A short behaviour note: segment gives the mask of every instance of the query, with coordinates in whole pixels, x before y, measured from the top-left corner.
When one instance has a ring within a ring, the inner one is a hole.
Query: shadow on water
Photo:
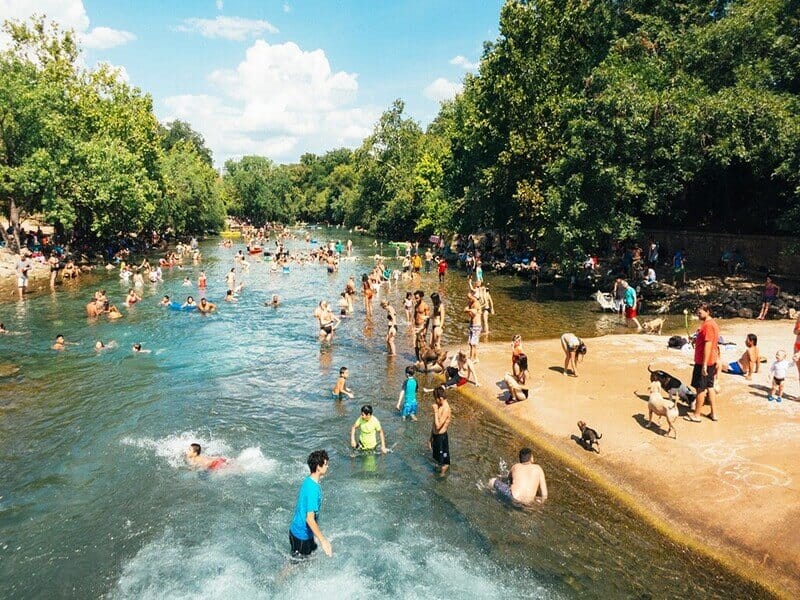
[[[384,316],[378,307],[368,328],[361,309],[343,322],[331,344],[319,345],[311,313],[320,299],[336,300],[350,274],[360,276],[373,263],[368,257],[342,263],[342,271],[329,277],[319,265],[295,266],[289,274],[270,273],[268,262],[252,260],[245,291],[237,304],[219,303],[219,312],[209,317],[157,307],[163,293],[178,299],[198,290],[181,286],[184,275],[196,282],[199,266],[168,272],[164,283],[143,288],[144,299],[119,322],[86,321],[82,309],[92,289],[71,288],[0,308],[7,328],[27,334],[0,338],[3,359],[21,369],[0,390],[0,546],[0,574],[4,597],[220,598],[325,597],[479,598],[764,597],[766,592],[655,533],[589,481],[538,448],[534,456],[547,473],[551,496],[547,503],[526,510],[500,502],[485,488],[504,462],[512,463],[523,441],[467,399],[451,394],[454,416],[450,439],[454,465],[445,479],[435,475],[428,447],[431,396],[419,398],[420,421],[401,421],[394,408],[414,343],[400,308],[397,358],[386,356]],[[521,288],[516,277],[490,277],[498,315],[492,319],[493,336],[507,341],[517,331],[528,337],[554,336],[566,330],[589,336],[619,328],[618,317],[594,313],[591,301],[534,302],[505,291]],[[327,447],[332,459],[319,523],[334,545],[334,559],[317,556],[309,564],[289,567],[287,531],[309,450]],[[451,270],[444,285],[437,285],[435,273],[381,292],[398,308],[407,289],[438,290],[447,304],[446,344],[465,339],[461,313],[467,279]],[[385,456],[350,457],[349,432],[363,402],[373,404],[393,451]],[[221,302],[233,254],[211,242],[204,244],[209,299]],[[200,474],[186,469],[181,453],[195,440],[207,454],[227,456],[235,466],[225,472]],[[340,366],[348,366],[356,399],[334,402],[330,393]],[[94,279],[118,301],[128,288],[108,273]],[[57,356],[48,347],[57,332],[76,344]],[[353,237],[361,257],[374,253],[368,239]],[[277,310],[262,306],[276,292],[284,302]],[[92,346],[98,338],[117,346],[98,354]],[[137,341],[152,353],[133,356],[129,347]],[[421,376],[420,388],[435,380]]]

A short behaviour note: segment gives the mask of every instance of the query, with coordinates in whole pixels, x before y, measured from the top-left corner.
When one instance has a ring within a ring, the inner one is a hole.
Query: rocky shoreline
[[[709,275],[689,279],[686,284],[679,287],[660,281],[648,286],[634,282],[641,303],[640,312],[645,315],[682,314],[684,310],[693,311],[699,302],[709,303],[715,316],[723,318],[738,318],[751,319],[758,315],[761,307],[764,284],[761,278],[757,281],[744,276],[734,276],[724,277]],[[610,270],[604,275],[598,275],[597,271],[572,278],[565,277],[552,267],[543,267],[536,271],[527,263],[511,263],[500,261],[492,261],[489,266],[494,272],[514,274],[543,286],[549,285],[557,288],[570,289],[574,292],[584,292],[591,300],[598,291],[609,292],[613,289],[614,277]],[[767,314],[767,319],[795,319],[800,311],[800,296],[782,291],[780,295],[771,305]]]

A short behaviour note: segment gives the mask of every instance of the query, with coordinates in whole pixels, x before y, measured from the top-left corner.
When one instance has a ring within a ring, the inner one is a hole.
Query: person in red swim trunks
[[[196,443],[192,443],[186,451],[185,456],[188,464],[192,466],[209,470],[216,470],[221,468],[227,466],[228,462],[226,458],[217,456],[201,456],[202,447]]]

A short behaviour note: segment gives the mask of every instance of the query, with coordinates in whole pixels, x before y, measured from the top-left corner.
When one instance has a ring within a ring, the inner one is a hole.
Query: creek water
[[[445,479],[435,475],[427,447],[431,416],[429,396],[420,400],[420,422],[403,422],[394,410],[405,366],[413,359],[413,347],[402,314],[403,283],[386,292],[401,316],[397,358],[385,355],[385,317],[376,302],[374,318],[366,320],[361,307],[339,327],[331,344],[320,344],[312,311],[323,297],[335,302],[349,275],[368,271],[375,250],[367,238],[355,238],[357,257],[331,276],[320,265],[293,266],[289,274],[271,273],[265,260],[252,260],[244,293],[236,305],[221,302],[234,252],[206,241],[203,265],[166,272],[164,283],[144,286],[143,299],[116,322],[86,319],[83,307],[94,289],[104,287],[119,306],[127,288],[115,275],[97,274],[89,284],[60,286],[58,292],[0,306],[0,316],[13,334],[0,337],[1,361],[19,366],[19,373],[0,379],[0,594],[8,598],[282,598],[339,597],[457,598],[760,597],[765,591],[657,534],[591,483],[536,449],[535,456],[547,473],[550,500],[525,511],[499,502],[484,485],[525,443],[471,401],[451,392],[453,468]],[[516,331],[527,337],[555,337],[567,329],[586,336],[620,329],[615,317],[600,315],[588,301],[531,301],[527,284],[515,278],[488,275],[496,305],[492,339],[508,340]],[[331,457],[320,521],[334,548],[333,559],[320,554],[304,564],[289,563],[287,531],[309,451],[325,447]],[[349,430],[363,402],[371,402],[394,452],[384,456],[352,457],[348,445]],[[429,293],[438,289],[449,307],[446,342],[462,344],[465,326],[458,315],[466,298],[464,274],[451,270],[440,288],[435,274],[423,275],[421,287]],[[182,299],[198,289],[181,285],[185,275],[195,282],[201,266],[209,277],[208,296],[220,309],[209,316],[162,309],[156,304],[163,294]],[[207,453],[232,457],[233,467],[210,474],[187,470],[182,458],[185,447],[196,440]],[[356,399],[339,403],[330,394],[340,366],[348,366]],[[48,349],[58,332],[72,343],[63,353]],[[275,292],[284,300],[276,310],[262,305]],[[117,347],[95,353],[93,343],[114,341]],[[152,352],[134,355],[129,348],[137,341]]]

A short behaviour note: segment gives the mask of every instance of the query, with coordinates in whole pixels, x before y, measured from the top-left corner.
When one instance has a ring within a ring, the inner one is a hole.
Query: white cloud
[[[247,50],[243,61],[233,69],[212,71],[208,79],[219,92],[212,95],[185,95],[166,98],[165,103],[168,110],[165,120],[180,119],[189,121],[202,134],[213,151],[218,165],[229,158],[250,154],[266,155],[279,162],[294,161],[304,152],[321,153],[339,146],[354,146],[370,133],[381,111],[375,108],[353,106],[358,89],[357,75],[341,71],[333,71],[323,50],[305,51],[292,42],[272,45],[263,40],[257,40]]]
[[[453,65],[459,66],[467,70],[475,70],[478,66],[477,64],[470,61],[465,57],[461,55],[457,55],[448,62]]]
[[[216,0],[216,6],[217,10],[222,11],[223,9],[223,0]]]
[[[444,78],[438,78],[423,89],[423,93],[428,98],[440,102],[451,99],[461,92],[463,87],[462,84],[449,81]]]
[[[278,29],[267,21],[225,16],[220,15],[213,19],[192,18],[184,20],[183,25],[177,27],[178,31],[191,32],[197,32],[208,38],[221,38],[238,41],[243,41],[267,33],[277,33]]]
[[[98,48],[105,49],[125,44],[136,39],[135,35],[126,31],[113,29],[106,27],[96,27],[90,30],[90,21],[83,4],[82,0],[0,0],[0,20],[9,19],[28,20],[33,14],[44,15],[49,19],[56,22],[64,29],[74,29],[79,40],[87,48]],[[0,46],[4,46],[8,40],[0,40]]]
[[[95,27],[88,33],[81,35],[81,40],[84,46],[88,48],[103,49],[111,48],[125,44],[136,39],[135,35],[129,32],[121,30],[117,30],[105,27]]]

